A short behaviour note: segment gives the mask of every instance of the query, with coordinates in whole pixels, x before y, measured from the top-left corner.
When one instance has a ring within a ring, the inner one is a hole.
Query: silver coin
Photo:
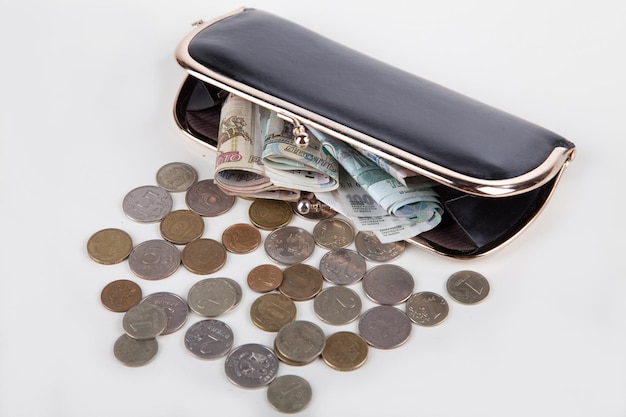
[[[337,218],[329,218],[318,222],[315,226],[312,233],[317,244],[323,248],[327,249],[344,248],[350,245],[354,238],[354,230],[351,224],[344,220]]]
[[[355,251],[347,248],[337,248],[331,250],[324,254],[320,261],[319,269],[325,280],[338,285],[347,285],[355,283],[362,279],[366,272],[367,266],[365,258]]]
[[[170,192],[182,192],[187,190],[197,181],[198,177],[197,171],[193,167],[188,164],[180,162],[172,162],[163,166],[157,171],[156,178],[157,184],[164,189]]]
[[[158,186],[147,185],[136,188],[127,193],[123,200],[122,206],[125,214],[132,220],[143,223],[160,221],[170,212],[173,206],[173,199],[168,191]]]
[[[235,301],[231,308],[228,310],[231,310],[237,307],[240,303],[242,299],[243,295],[243,290],[239,283],[231,278],[220,277],[218,278],[214,278],[216,279],[225,281],[227,283],[232,286],[235,292]]]
[[[276,378],[279,368],[279,361],[277,357],[271,349],[263,345],[254,343],[239,345],[227,355],[225,362],[225,372],[228,379],[236,385],[246,388],[256,388],[268,385]]]
[[[140,303],[132,307],[124,314],[122,324],[125,333],[134,339],[143,340],[154,338],[162,333],[166,329],[168,318],[166,312],[161,308],[151,304],[146,303],[144,304]]]
[[[393,242],[389,243],[381,243],[374,233],[369,231],[359,231],[355,238],[355,245],[358,252],[367,259],[377,262],[387,262],[396,258],[404,252],[406,245],[404,241]]]
[[[165,335],[173,333],[182,328],[187,320],[189,309],[187,302],[180,296],[170,292],[158,292],[147,295],[143,298],[140,303],[150,303],[164,310],[167,315],[167,324],[165,329],[160,335]]]
[[[225,193],[216,185],[212,179],[207,179],[196,182],[188,189],[185,196],[185,201],[189,209],[202,216],[207,217],[213,217],[221,215],[231,209],[235,201],[235,197]]]
[[[181,261],[181,255],[179,250],[171,243],[161,239],[156,239],[143,242],[134,247],[129,256],[128,261],[131,271],[136,275],[141,278],[149,280],[159,280],[171,276],[179,268]]]
[[[410,296],[406,303],[406,313],[410,320],[418,325],[427,326],[434,326],[444,321],[448,314],[449,308],[447,301],[441,295],[431,292],[425,291],[423,292],[415,293]]]
[[[404,312],[395,307],[391,306],[382,305],[371,308],[364,313],[359,320],[358,328],[360,336],[371,346],[380,349],[389,349],[398,347],[407,341],[410,335],[412,328],[412,322]]]
[[[200,359],[213,359],[221,357],[227,354],[232,347],[234,339],[232,329],[225,323],[219,320],[213,319],[206,319],[195,323],[185,332],[184,343],[187,350],[194,356]]]
[[[314,299],[314,310],[317,316],[323,321],[329,324],[336,325],[343,325],[352,322],[360,315],[362,307],[362,303],[358,294],[348,287],[336,286],[332,286],[321,291]]]
[[[326,337],[322,329],[314,323],[304,320],[297,320],[286,324],[279,330],[276,336],[274,345],[278,356],[290,364],[295,365],[302,365],[307,364],[318,358],[321,354],[325,346]]]
[[[217,278],[207,278],[197,282],[189,289],[187,300],[191,310],[200,315],[206,317],[216,317],[234,308],[240,298],[236,288],[229,282],[225,280]]]
[[[304,379],[296,375],[283,375],[278,377],[268,385],[267,392],[267,398],[269,403],[277,410],[284,413],[296,413],[304,409],[309,403],[312,397],[312,389],[309,383]]]
[[[490,286],[488,280],[481,274],[477,272],[469,270],[462,270],[451,275],[447,281],[447,290],[451,297],[457,301],[464,304],[475,304],[480,302],[486,298],[490,290]]]
[[[154,358],[158,351],[158,343],[155,338],[144,340],[136,340],[126,334],[123,334],[118,338],[114,344],[113,351],[115,357],[123,364],[130,367],[137,367],[145,365]]]
[[[301,228],[293,226],[286,226],[273,231],[266,237],[264,245],[265,250],[269,257],[282,264],[290,265],[302,262],[309,258],[313,253],[315,246],[315,240],[311,233]]]
[[[383,264],[370,269],[365,275],[362,282],[363,289],[368,298],[379,304],[386,305],[397,305],[407,300],[412,293],[414,288],[414,280],[410,272],[399,266],[392,264]]]

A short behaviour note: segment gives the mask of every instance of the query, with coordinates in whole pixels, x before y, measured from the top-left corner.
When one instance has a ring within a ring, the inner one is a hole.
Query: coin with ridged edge
[[[340,218],[329,218],[318,222],[315,226],[312,233],[317,244],[321,247],[326,249],[343,248],[347,247],[353,242],[354,236],[354,229],[350,223]]]
[[[268,385],[266,394],[268,402],[277,410],[283,413],[296,413],[304,409],[310,403],[312,396],[312,389],[309,383],[302,377],[295,375],[281,375]]]
[[[172,162],[163,166],[157,171],[156,180],[158,185],[168,191],[173,192],[182,192],[187,190],[197,181],[198,175],[196,170],[188,164],[181,162]]]
[[[222,243],[229,252],[239,254],[246,254],[253,251],[259,247],[262,239],[258,229],[249,224],[243,223],[238,223],[230,226],[225,229],[222,235]]]
[[[205,226],[203,218],[199,215],[189,210],[177,210],[167,214],[160,224],[160,232],[162,237],[166,240],[177,245],[185,245],[201,237],[204,232]]]
[[[327,338],[325,347],[322,353],[322,358],[325,363],[332,368],[339,371],[352,371],[357,369],[364,365],[367,360],[369,348],[368,345],[361,336],[349,331],[341,331],[331,335]]]
[[[105,265],[111,265],[119,263],[127,259],[133,248],[132,240],[129,234],[121,229],[113,228],[107,228],[96,232],[90,237],[87,243],[87,251],[90,258],[96,262]]]
[[[295,301],[305,301],[313,298],[323,289],[323,277],[317,268],[306,264],[298,263],[286,268],[283,272],[283,279],[281,284],[278,288],[280,292]]]
[[[313,237],[311,233],[302,228],[294,226],[285,226],[271,232],[265,239],[264,247],[268,256],[275,261],[282,264],[289,265],[302,262],[309,258],[313,253],[316,245]]]
[[[273,230],[285,226],[291,221],[293,214],[290,204],[282,200],[260,199],[256,199],[250,204],[248,212],[249,218],[252,224],[263,230]]]
[[[285,325],[295,320],[297,312],[296,306],[293,300],[282,294],[278,293],[269,293],[259,296],[252,304],[250,310],[250,317],[254,325],[265,331],[272,332],[277,332]]]
[[[218,271],[225,265],[227,254],[226,250],[222,244],[216,240],[205,238],[200,238],[191,242],[184,247],[181,254],[182,263],[185,268],[194,274],[203,275],[207,275]]]
[[[410,320],[416,324],[423,326],[433,326],[438,324],[445,320],[449,311],[449,307],[447,302],[441,295],[427,291],[423,291],[411,295],[406,302],[406,313]]]
[[[109,310],[115,312],[126,312],[132,307],[138,304],[142,299],[142,291],[138,284],[133,281],[125,279],[119,279],[111,282],[104,287],[101,293],[101,303]]]
[[[231,382],[238,386],[246,388],[257,388],[266,386],[276,378],[279,370],[279,361],[274,352],[269,347],[256,343],[249,343],[234,348],[227,356],[225,362],[225,371],[226,375]]]

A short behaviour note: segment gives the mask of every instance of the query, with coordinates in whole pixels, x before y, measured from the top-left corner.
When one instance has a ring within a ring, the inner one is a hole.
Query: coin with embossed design
[[[264,230],[273,230],[287,225],[291,221],[293,214],[290,204],[282,200],[264,199],[256,199],[250,204],[248,212],[249,218],[253,225]]]
[[[464,304],[475,304],[480,302],[486,298],[490,290],[490,286],[488,280],[481,274],[477,272],[469,270],[462,270],[453,274],[448,278],[446,288],[451,297],[457,301]]]
[[[240,299],[237,289],[232,283],[226,280],[218,278],[206,278],[195,283],[190,289],[188,293],[187,300],[188,304],[192,311],[204,317],[216,317],[234,308]]]
[[[255,343],[249,343],[234,348],[227,356],[225,362],[225,372],[228,379],[236,385],[246,388],[257,388],[265,386],[272,382],[276,378],[279,368],[279,360],[271,349],[266,346]]]
[[[189,210],[176,210],[167,214],[160,224],[160,232],[162,237],[166,240],[177,245],[184,245],[201,237],[205,228],[204,220],[201,216]]]
[[[269,293],[259,296],[252,304],[250,310],[250,317],[254,325],[265,331],[272,332],[276,332],[286,324],[295,320],[297,312],[297,308],[293,300],[282,294],[278,293]]]
[[[400,266],[393,264],[383,264],[372,268],[365,274],[362,284],[364,291],[368,298],[377,303],[385,305],[394,305],[399,304],[407,300],[412,293],[414,288],[414,280],[410,272]]]
[[[283,272],[283,279],[281,284],[278,289],[283,294],[295,301],[302,301],[309,300],[316,296],[323,288],[323,277],[317,268],[306,264],[298,263],[286,268]]]
[[[87,251],[90,258],[96,262],[106,265],[111,265],[119,263],[127,259],[133,247],[131,238],[127,232],[116,228],[107,228],[94,233],[89,239],[87,243]]]
[[[361,314],[362,303],[358,294],[353,290],[347,287],[339,286],[332,286],[322,290],[320,293],[315,296],[314,303],[314,311],[319,318],[326,323],[334,325],[343,325],[354,321]]]
[[[349,331],[340,331],[329,336],[326,340],[325,348],[322,352],[322,358],[327,365],[336,370],[341,371],[351,371],[360,368],[367,360],[369,348],[367,343],[358,335]]]
[[[169,292],[156,292],[148,295],[141,300],[141,303],[150,303],[164,310],[167,316],[167,324],[161,335],[165,335],[173,333],[182,328],[186,321],[188,316],[189,308],[187,303],[183,298],[176,294]]]
[[[299,227],[291,226],[286,226],[273,231],[266,237],[264,245],[265,250],[269,257],[278,263],[289,265],[305,261],[311,256],[315,248],[315,241],[311,233]]]
[[[151,361],[154,358],[158,351],[158,343],[155,338],[143,340],[134,339],[126,334],[122,334],[116,341],[113,348],[114,356],[123,364],[130,367],[137,367],[145,365]]]
[[[206,238],[201,238],[191,242],[184,247],[181,254],[182,262],[183,266],[192,273],[200,275],[207,275],[215,272],[221,269],[225,265],[227,254],[225,248],[221,243],[215,240]]]
[[[261,235],[258,229],[249,224],[243,223],[238,223],[230,226],[225,229],[222,235],[222,243],[226,249],[230,252],[238,254],[246,254],[251,252],[258,248],[261,242]]]
[[[291,365],[297,366],[309,364],[320,356],[325,346],[326,338],[322,329],[315,323],[305,320],[296,320],[285,325],[276,333],[274,344],[276,355],[282,360]]]
[[[182,192],[187,190],[196,182],[198,177],[197,172],[193,167],[188,164],[180,162],[172,162],[163,166],[157,171],[156,178],[157,184],[166,190],[172,192]]]
[[[283,273],[281,269],[272,264],[263,264],[254,267],[247,275],[247,285],[254,291],[263,293],[264,292],[268,292],[277,289],[283,281]]]
[[[131,337],[135,339],[142,340],[151,339],[162,333],[166,327],[168,318],[164,310],[152,304],[144,303],[139,303],[128,310],[124,315],[122,323],[124,331]]]
[[[387,262],[399,257],[404,251],[407,244],[403,241],[394,242],[388,243],[382,243],[372,231],[359,231],[355,238],[355,245],[358,252],[367,259],[377,262]]]
[[[350,245],[354,238],[354,230],[351,224],[344,220],[339,218],[329,218],[321,221],[316,224],[312,233],[317,244],[323,248],[327,249],[344,248]]]
[[[172,197],[168,191],[160,187],[151,185],[147,185],[138,187],[127,193],[122,202],[122,207],[125,214],[131,219],[137,222],[147,223],[160,221],[170,212],[173,206],[173,201]]]
[[[355,251],[347,248],[337,248],[329,251],[323,255],[320,261],[319,269],[324,279],[337,285],[347,285],[355,283],[362,279],[366,273],[367,267],[365,258]]]
[[[171,243],[161,239],[153,239],[141,243],[134,247],[128,259],[129,265],[132,272],[139,277],[148,280],[159,280],[170,276],[179,268],[181,261],[181,255],[179,250]]]
[[[185,332],[184,343],[187,350],[194,356],[200,359],[213,359],[221,357],[227,354],[232,347],[234,338],[232,329],[225,323],[216,319],[206,319],[195,323]]]
[[[381,305],[368,309],[359,319],[358,327],[360,336],[370,345],[376,348],[383,349],[389,349],[398,347],[407,341],[410,336],[412,328],[412,322],[404,312],[393,306]]]
[[[268,385],[266,394],[268,402],[277,410],[284,413],[296,413],[304,409],[308,404],[312,397],[312,389],[309,383],[302,377],[295,375],[280,375]]]
[[[188,189],[185,195],[185,201],[189,209],[204,217],[213,217],[221,215],[231,209],[235,202],[235,197],[225,193],[214,183],[213,179],[207,179],[196,182]]]
[[[101,302],[107,309],[116,312],[125,312],[140,302],[142,298],[142,291],[138,284],[130,280],[125,279],[121,279],[108,283],[103,289],[101,293]]]
[[[449,308],[447,301],[441,295],[427,291],[423,291],[411,295],[406,303],[406,313],[410,320],[418,325],[427,326],[434,326],[444,321],[448,314]]]

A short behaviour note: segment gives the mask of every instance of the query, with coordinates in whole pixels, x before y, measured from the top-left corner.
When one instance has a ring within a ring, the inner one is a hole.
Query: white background
[[[519,238],[493,255],[471,262],[454,261],[411,247],[396,262],[413,272],[417,289],[445,293],[445,279],[459,269],[476,269],[491,282],[491,295],[480,305],[466,306],[451,301],[449,319],[436,328],[414,327],[410,340],[402,347],[388,351],[371,349],[367,364],[356,372],[334,372],[321,361],[304,367],[281,365],[280,374],[295,373],[309,380],[315,395],[302,416],[342,415],[353,416],[408,415],[439,416],[626,416],[626,280],[623,271],[624,201],[624,145],[626,5],[619,1],[375,1],[257,1],[246,4],[278,14],[370,55],[556,131],[576,144],[578,151],[545,211]],[[158,224],[136,224],[125,217],[120,206],[125,193],[138,186],[155,183],[156,170],[166,163],[180,160],[195,166],[202,179],[212,177],[212,155],[187,145],[171,117],[174,97],[184,74],[174,61],[174,49],[198,18],[210,19],[245,5],[234,1],[164,0],[18,1],[0,0],[0,264],[0,417],[39,416],[260,416],[277,414],[265,400],[265,389],[245,390],[230,384],[223,372],[223,360],[201,361],[191,356],[183,346],[184,331],[201,317],[191,314],[183,331],[159,338],[159,355],[145,368],[127,368],[112,356],[113,341],[122,333],[121,317],[100,305],[100,291],[110,280],[135,279],[145,294],[167,290],[185,296],[192,284],[202,278],[181,269],[171,277],[154,283],[133,277],[126,263],[105,267],[88,259],[86,240],[101,228],[118,227],[128,231],[135,243],[158,237]],[[240,307],[222,318],[235,330],[235,344],[257,342],[272,345],[273,335],[253,327],[247,314],[256,294],[245,288],[245,276],[254,265],[270,261],[261,248],[251,255],[229,255],[226,266],[215,275],[236,278],[246,290]],[[239,199],[230,214],[206,221],[205,237],[219,239],[226,225],[247,220],[247,202]],[[311,303],[298,303],[298,318],[316,320]],[[324,331],[357,330],[355,323],[338,328],[322,324]],[[324,251],[318,248],[308,263],[316,265]],[[313,224],[298,218],[292,223],[312,230]],[[185,208],[182,194],[175,195],[175,208]]]

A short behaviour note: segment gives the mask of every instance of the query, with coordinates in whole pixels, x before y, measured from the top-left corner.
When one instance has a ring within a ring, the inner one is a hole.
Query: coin
[[[187,190],[196,182],[198,177],[197,172],[193,167],[188,164],[180,162],[172,162],[163,166],[157,171],[156,178],[157,184],[164,189],[171,192],[182,192]]]
[[[265,331],[272,332],[276,332],[286,324],[295,320],[297,312],[297,308],[293,300],[282,294],[278,293],[269,293],[259,296],[252,304],[250,310],[250,316],[254,325]]]
[[[167,316],[167,321],[166,328],[161,333],[161,335],[165,335],[173,333],[182,328],[186,321],[188,316],[189,308],[187,302],[181,297],[176,294],[169,292],[157,292],[148,295],[141,300],[141,303],[150,303],[164,310]]]
[[[183,266],[191,272],[200,275],[207,275],[215,272],[221,269],[225,264],[227,255],[224,246],[219,242],[215,240],[206,238],[200,238],[189,243],[183,248],[181,256]]]
[[[167,214],[160,224],[160,232],[162,237],[166,240],[174,244],[180,245],[184,245],[201,237],[205,228],[204,220],[201,216],[189,210],[177,210]]]
[[[377,262],[388,262],[398,257],[405,249],[406,243],[402,241],[387,243],[381,243],[374,233],[369,231],[359,231],[355,238],[355,245],[358,252],[367,259]]]
[[[483,275],[477,272],[469,270],[462,270],[451,275],[447,281],[447,290],[451,297],[457,301],[464,304],[474,304],[478,303],[487,297],[490,289],[489,283]]]
[[[366,362],[368,355],[368,344],[358,335],[352,332],[346,331],[343,331],[332,334],[327,338],[325,347],[322,353],[322,358],[324,362],[332,368],[339,371],[350,371],[358,369]]]
[[[302,301],[309,300],[316,296],[321,290],[323,286],[323,278],[318,269],[310,265],[298,263],[287,267],[283,272],[283,279],[278,289],[283,294],[295,301]]]
[[[195,283],[190,289],[187,296],[188,304],[192,311],[204,317],[216,317],[230,310],[236,306],[238,302],[238,298],[237,289],[227,280],[216,278],[206,278]]]
[[[135,221],[144,223],[149,222],[157,222],[164,218],[171,210],[173,206],[173,200],[169,192],[159,186],[147,185],[138,187],[127,193],[123,200],[122,207],[125,214],[131,219]]]
[[[261,235],[258,229],[257,229],[251,225],[244,223],[239,223],[230,226],[225,229],[222,235],[222,243],[227,250],[233,253],[240,254],[244,254],[249,253],[258,248],[261,242]]]
[[[376,348],[383,349],[389,349],[398,347],[407,341],[410,335],[412,328],[412,322],[404,312],[393,306],[381,305],[369,309],[360,317],[358,327],[360,336],[370,345]]]
[[[282,200],[264,199],[256,199],[250,204],[248,212],[249,218],[252,224],[263,230],[274,230],[280,227],[286,226],[291,220],[293,215],[290,204]]]
[[[129,265],[132,272],[139,277],[148,280],[159,280],[170,276],[179,268],[181,261],[181,255],[179,251],[173,244],[161,239],[155,239],[143,242],[134,247],[129,256]]]
[[[312,397],[312,389],[309,383],[301,377],[294,375],[281,375],[268,385],[266,396],[269,403],[277,410],[284,413],[296,413],[304,409],[309,403]]]
[[[365,294],[373,301],[379,304],[388,305],[395,305],[406,301],[413,291],[414,287],[414,280],[409,271],[397,265],[391,264],[383,264],[370,269],[365,275],[362,283]]]
[[[253,291],[260,292],[268,292],[277,289],[283,281],[283,273],[281,269],[274,265],[270,264],[263,264],[255,267],[248,273],[247,280],[247,284]]]
[[[103,289],[101,293],[101,303],[109,310],[115,312],[125,312],[140,302],[142,298],[142,290],[136,283],[130,280],[122,279],[108,283]]]
[[[249,343],[237,347],[228,354],[225,361],[225,372],[228,379],[236,385],[246,388],[256,388],[268,385],[276,378],[279,367],[279,360],[271,349],[263,345],[255,343]]]
[[[334,325],[343,325],[354,321],[361,314],[362,303],[358,294],[350,288],[339,286],[331,286],[321,291],[314,299],[314,311],[319,318],[326,323]]]
[[[125,332],[134,339],[143,340],[154,338],[165,330],[168,318],[164,310],[154,305],[146,303],[140,303],[129,309],[124,315],[122,324]]]
[[[447,301],[441,295],[431,292],[425,291],[423,292],[415,293],[410,296],[406,303],[406,313],[410,320],[418,325],[427,326],[434,326],[444,321],[448,314],[449,308]]]
[[[206,319],[195,323],[185,332],[184,343],[187,350],[194,356],[200,359],[213,359],[221,357],[227,354],[232,347],[234,338],[232,329],[225,323],[216,319]]]
[[[243,296],[243,291],[239,283],[236,281],[230,278],[223,277],[219,277],[214,279],[221,280],[232,286],[235,292],[235,301],[231,308],[229,309],[231,310],[237,307],[241,301]]]
[[[290,265],[305,261],[312,255],[315,247],[315,242],[313,236],[307,231],[301,228],[293,226],[286,226],[273,231],[266,237],[264,245],[265,250],[269,257],[282,264]]]
[[[89,239],[87,243],[87,251],[90,258],[96,262],[106,265],[110,265],[119,263],[127,259],[132,249],[132,240],[128,233],[122,230],[114,228],[108,228],[95,232]]]
[[[157,353],[158,349],[158,344],[155,338],[144,340],[136,340],[126,334],[122,334],[116,341],[113,348],[114,356],[123,364],[130,367],[137,367],[145,365],[153,359]]]
[[[324,254],[320,261],[319,269],[324,279],[332,283],[339,285],[347,285],[355,283],[362,279],[366,272],[367,266],[365,258],[355,251],[347,248],[335,248]]]
[[[337,218],[329,218],[321,221],[316,224],[313,230],[313,235],[316,243],[324,249],[344,248],[350,245],[354,238],[354,230],[350,223],[344,220]]]
[[[325,346],[326,337],[322,329],[316,324],[312,322],[304,320],[296,320],[285,325],[277,332],[274,345],[276,349],[276,353],[280,360],[284,358],[290,365],[305,365],[310,363],[320,356]]]
[[[197,182],[188,189],[185,196],[185,201],[189,209],[202,216],[207,217],[213,217],[221,215],[231,209],[235,201],[235,197],[225,193],[214,183],[212,179],[206,179]]]

